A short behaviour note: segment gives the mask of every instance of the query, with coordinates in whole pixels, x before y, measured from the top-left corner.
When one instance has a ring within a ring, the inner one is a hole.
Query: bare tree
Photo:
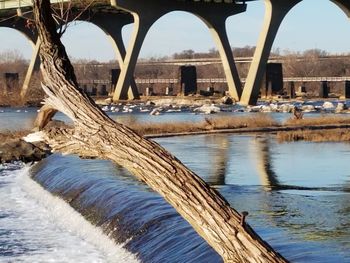
[[[49,118],[56,111],[61,111],[74,121],[74,129],[54,129],[45,132],[46,140],[54,150],[62,152],[109,159],[125,167],[137,177],[162,195],[227,262],[285,262],[285,260],[266,243],[260,239],[245,221],[246,213],[240,214],[229,206],[228,202],[215,190],[211,188],[195,174],[184,166],[177,158],[173,156],[156,143],[145,139],[130,129],[112,120],[100,110],[88,96],[78,90],[77,81],[71,64],[57,32],[55,23],[52,17],[49,0],[33,0],[35,21],[41,42],[40,54],[44,79],[43,87],[48,96],[41,114],[45,113]],[[43,118],[41,124],[45,123],[47,119]]]

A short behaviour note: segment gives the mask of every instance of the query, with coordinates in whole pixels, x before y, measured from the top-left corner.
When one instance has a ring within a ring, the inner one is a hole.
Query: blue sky
[[[333,53],[350,53],[350,21],[338,7],[328,0],[304,0],[289,13],[282,24],[274,44],[274,48],[280,48],[280,50],[299,51],[316,48],[323,49]],[[163,17],[153,25],[145,40],[140,56],[144,58],[168,55],[187,49],[192,49],[199,52],[206,51],[215,46],[210,34],[204,23],[191,14],[183,12],[173,12]],[[95,59],[101,61],[107,61],[115,58],[110,44],[101,30],[95,26],[88,23],[81,22],[70,27],[63,39],[70,56],[77,58]],[[240,47],[248,45],[252,46],[256,45],[264,14],[264,0],[249,2],[247,12],[231,17],[227,21],[227,28],[231,46]],[[0,52],[8,50],[20,50],[26,59],[31,56],[32,49],[28,41],[19,33],[11,29],[0,28]],[[127,44],[132,26],[125,26],[123,31],[125,44]]]

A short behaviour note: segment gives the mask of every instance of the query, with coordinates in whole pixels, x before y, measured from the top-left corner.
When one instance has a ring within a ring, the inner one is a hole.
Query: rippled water
[[[2,167],[0,171],[0,198],[7,201],[0,203],[0,262],[16,262],[22,260],[28,262],[133,262],[135,255],[141,262],[221,262],[220,258],[192,228],[159,195],[137,180],[122,168],[107,161],[93,160],[82,160],[73,156],[54,155],[37,164],[29,171],[26,167],[18,171],[18,167]],[[350,161],[350,143],[312,143],[302,142],[279,144],[270,136],[209,135],[203,136],[177,137],[157,139],[157,141],[223,194],[237,211],[249,211],[248,221],[259,234],[291,262],[350,262]],[[45,188],[40,188],[36,182]]]

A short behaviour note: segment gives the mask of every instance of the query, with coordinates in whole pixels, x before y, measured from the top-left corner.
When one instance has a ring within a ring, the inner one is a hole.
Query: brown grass
[[[347,129],[333,129],[331,130],[300,130],[285,132],[278,132],[277,135],[277,140],[280,142],[307,141],[316,142],[339,142],[350,141],[350,131]]]
[[[291,119],[287,120],[284,124],[286,126],[304,126],[321,125],[325,125],[344,124],[350,124],[350,116],[322,116],[320,117],[310,117],[302,119]]]
[[[142,135],[151,134],[181,133],[186,132],[194,132],[215,130],[226,129],[249,128],[265,127],[278,126],[280,125],[268,115],[258,114],[254,116],[240,117],[226,117],[206,118],[205,120],[198,122],[184,122],[162,123],[139,123],[132,120],[122,122]]]

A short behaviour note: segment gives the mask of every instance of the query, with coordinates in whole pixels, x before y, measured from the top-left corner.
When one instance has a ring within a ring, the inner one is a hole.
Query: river
[[[108,161],[96,160],[82,160],[74,156],[63,156],[56,154],[32,166],[18,164],[0,166],[0,231],[0,262],[221,262],[220,258],[192,228],[161,197],[122,168]],[[350,161],[350,143],[316,143],[300,142],[279,144],[273,136],[265,135],[250,136],[236,135],[202,135],[155,139],[163,146],[224,195],[231,205],[239,211],[249,211],[248,223],[279,252],[292,262],[350,262]],[[9,109],[0,114],[0,129],[16,129],[29,126],[35,115],[36,109]],[[160,121],[177,120],[195,120],[204,117],[187,113],[175,113],[151,118],[148,114],[129,114],[129,118]],[[276,118],[288,118],[285,113]]]

